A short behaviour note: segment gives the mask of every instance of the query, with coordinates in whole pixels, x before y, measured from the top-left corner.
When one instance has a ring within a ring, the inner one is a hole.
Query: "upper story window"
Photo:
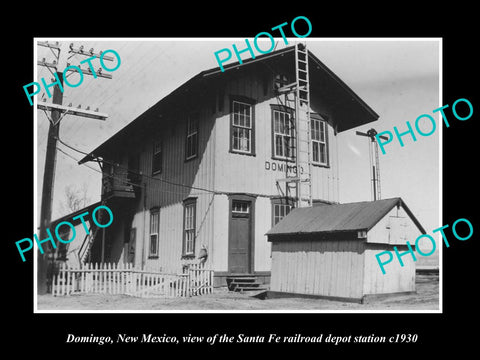
[[[188,160],[195,158],[198,154],[198,139],[199,123],[198,114],[195,113],[188,116],[187,121],[186,149],[186,155],[185,159]]]
[[[295,136],[293,113],[291,109],[285,107],[275,106],[272,105],[272,126],[273,148],[273,157],[277,159],[293,160],[294,156]]]
[[[162,141],[158,141],[154,143],[153,151],[152,164],[152,172],[153,174],[157,174],[162,172],[162,161],[163,163],[162,156]]]
[[[238,98],[236,97],[231,100],[231,124],[230,131],[231,135],[230,144],[230,148],[231,152],[254,155],[255,143],[255,122],[253,101],[245,98]]]
[[[276,74],[274,80],[274,90],[277,90],[282,87],[286,85],[288,85],[288,79],[286,75],[284,74]]]
[[[312,157],[312,163],[314,164],[328,166],[328,137],[327,130],[328,130],[326,122],[317,114],[312,114],[310,119],[311,131]]]

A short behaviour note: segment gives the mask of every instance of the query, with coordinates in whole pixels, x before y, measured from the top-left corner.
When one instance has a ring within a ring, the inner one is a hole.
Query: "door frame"
[[[133,254],[132,265],[135,266],[137,249],[136,250],[137,244],[137,231],[136,227],[128,227],[130,228],[125,230],[125,235],[127,239],[128,236],[128,241],[124,241],[124,257],[123,262],[125,263],[129,263],[130,253],[130,251],[133,247]]]
[[[254,258],[255,248],[255,206],[256,196],[245,194],[228,194],[228,202],[229,206],[228,213],[228,232],[227,255],[227,272],[231,274],[230,267],[230,242],[232,235],[232,223],[233,219],[232,214],[232,205],[233,201],[243,201],[250,202],[249,227],[248,261],[247,270],[246,274],[254,274],[254,264],[255,256]]]

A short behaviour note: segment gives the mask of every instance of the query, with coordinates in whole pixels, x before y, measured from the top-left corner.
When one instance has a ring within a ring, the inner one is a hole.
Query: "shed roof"
[[[325,233],[342,232],[364,230],[368,231],[392,209],[396,206],[402,206],[421,232],[425,234],[425,231],[419,222],[400,197],[395,198],[372,201],[327,205],[303,208],[298,208],[293,210],[270,230],[265,235],[304,234],[311,233]]]

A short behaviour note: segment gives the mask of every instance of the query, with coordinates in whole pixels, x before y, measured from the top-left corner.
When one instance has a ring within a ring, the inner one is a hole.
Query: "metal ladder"
[[[277,179],[277,184],[284,181],[286,184],[286,195],[295,194],[296,203],[295,207],[303,207],[312,206],[312,194],[311,177],[312,167],[311,163],[310,130],[310,103],[309,82],[308,59],[308,53],[305,44],[297,43],[295,46],[295,69],[296,81],[279,89],[280,92],[285,94],[285,105],[288,106],[288,92],[294,92],[294,104],[295,112],[294,117],[290,119],[295,131],[295,141],[292,149],[294,153],[296,174],[287,174],[286,179]]]
[[[296,187],[297,203],[297,207],[301,207],[312,206],[312,194],[311,173],[312,167],[311,163],[310,128],[310,102],[308,60],[308,52],[305,44],[297,43],[295,46],[296,86],[296,101],[295,110],[296,132],[295,157],[297,172]]]

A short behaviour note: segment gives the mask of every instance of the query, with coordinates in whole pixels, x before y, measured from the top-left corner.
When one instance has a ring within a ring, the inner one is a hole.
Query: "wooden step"
[[[256,278],[235,278],[230,281],[230,283],[248,283],[255,282],[256,280]]]
[[[255,283],[251,283],[233,284],[233,285],[230,289],[230,291],[241,292],[245,291],[249,291],[256,290],[254,291],[261,290],[265,290],[266,288],[263,284],[256,282]]]
[[[227,280],[237,280],[241,279],[252,280],[252,279],[254,280],[257,278],[254,276],[246,275],[244,276],[229,276],[228,275]]]
[[[227,277],[227,286],[230,291],[240,292],[242,291],[263,290],[264,288],[262,283],[258,281],[257,277],[253,276],[246,275],[244,276],[233,276]]]
[[[260,286],[244,286],[235,288],[235,292],[255,291],[260,291],[267,290],[267,287],[266,287],[262,285]]]
[[[264,284],[255,281],[255,282],[232,283],[230,285],[233,287],[251,287],[260,286]]]

